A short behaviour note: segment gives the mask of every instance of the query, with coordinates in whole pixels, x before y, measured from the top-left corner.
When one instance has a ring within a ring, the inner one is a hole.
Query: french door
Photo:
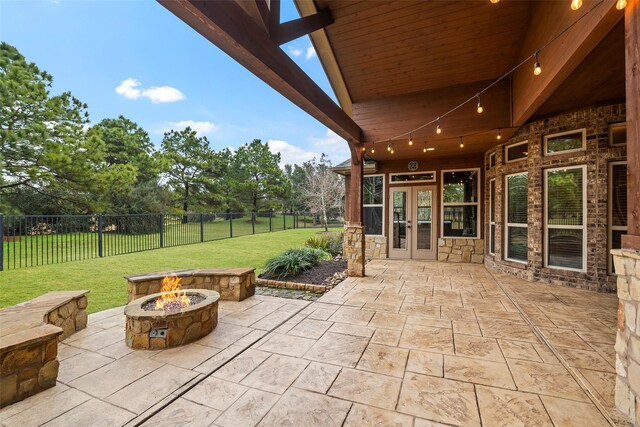
[[[435,238],[437,219],[436,196],[436,186],[420,186],[416,187],[394,187],[390,188],[389,249],[389,258],[418,259],[436,259],[437,255]]]

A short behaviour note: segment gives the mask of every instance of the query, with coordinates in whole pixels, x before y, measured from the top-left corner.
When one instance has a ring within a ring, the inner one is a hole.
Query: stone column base
[[[344,245],[343,250],[344,256],[347,261],[347,268],[348,276],[353,277],[365,277],[365,230],[364,226],[347,224],[345,225],[344,240]]]
[[[640,283],[640,251],[624,250],[612,250],[617,278],[617,293],[619,298],[617,320],[617,334],[615,347],[616,355],[616,374],[615,401],[616,407],[636,425],[640,425]]]

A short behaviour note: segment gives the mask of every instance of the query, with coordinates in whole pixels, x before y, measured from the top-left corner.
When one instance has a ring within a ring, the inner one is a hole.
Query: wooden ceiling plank
[[[594,6],[592,11],[541,52],[540,59],[543,69],[542,75],[534,76],[531,67],[522,67],[514,73],[513,84],[513,117],[515,125],[522,125],[534,114],[562,83],[623,17],[623,13],[615,8],[615,0],[606,0]],[[577,12],[571,10],[562,2],[540,2],[536,7],[527,31],[520,57],[524,60],[558,33],[557,28],[563,29],[580,17],[579,13],[586,14],[590,9],[585,7]]]
[[[361,139],[361,130],[359,126],[308,76],[288,56],[235,1],[226,1],[214,2],[190,0],[157,0],[166,8],[234,59],[277,91],[345,139],[352,145]]]

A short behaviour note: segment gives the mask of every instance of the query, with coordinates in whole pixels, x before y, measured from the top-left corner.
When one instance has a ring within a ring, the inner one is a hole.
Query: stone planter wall
[[[438,261],[460,263],[475,263],[480,264],[484,262],[484,239],[438,238]]]
[[[319,285],[302,283],[291,282],[258,278],[256,282],[257,285],[270,287],[284,289],[299,290],[308,291],[316,293],[325,293],[327,290],[327,286],[323,285]]]
[[[125,307],[126,323],[126,344],[133,349],[157,350],[184,345],[197,340],[209,334],[217,326],[218,318],[218,307],[219,293],[211,291],[198,292],[207,298],[198,304],[185,308],[178,312],[168,314],[163,311],[145,311],[141,306],[150,299],[154,299],[161,294],[153,294],[136,300],[130,303]],[[153,337],[149,335],[152,329],[166,329],[166,337]]]
[[[617,274],[617,292],[619,300],[617,324],[617,334],[615,347],[616,355],[616,378],[615,399],[616,407],[626,415],[636,425],[640,425],[640,252],[628,250],[612,250]]]
[[[608,207],[608,162],[626,160],[626,146],[609,146],[609,124],[625,121],[625,103],[587,108],[526,123],[506,142],[485,153],[484,193],[484,220],[486,265],[499,271],[533,281],[542,281],[602,291],[614,291],[616,284],[615,275],[608,275],[607,227]],[[586,245],[587,267],[586,272],[581,272],[544,267],[544,169],[586,165],[586,184],[587,192]],[[505,175],[528,172],[528,259],[526,263],[511,262],[505,259],[504,251],[505,215]],[[580,129],[586,129],[586,150],[544,156],[543,136]],[[495,255],[489,254],[489,244],[490,182],[495,178],[496,192],[495,208],[496,214]],[[527,158],[510,162],[505,160],[505,146],[527,140]],[[491,166],[489,157],[495,154],[495,166]]]
[[[48,388],[55,386],[58,373],[59,363],[57,359],[58,345],[58,337],[62,332],[61,328],[50,325],[43,325],[36,328],[29,329],[2,339],[2,345],[0,349],[0,363],[1,367],[0,382],[0,408],[4,407],[33,395]]]
[[[181,286],[183,290],[196,289],[204,289],[219,292],[221,300],[241,301],[255,294],[255,268],[211,268],[206,269],[185,270],[173,272],[159,272],[133,276],[126,276],[128,283],[128,302],[151,294],[160,292],[162,279],[166,276],[173,274],[181,278]]]
[[[344,258],[347,260],[347,272],[349,276],[362,277],[365,275],[365,240],[364,235],[365,231],[364,226],[347,224],[345,227],[343,249]]]

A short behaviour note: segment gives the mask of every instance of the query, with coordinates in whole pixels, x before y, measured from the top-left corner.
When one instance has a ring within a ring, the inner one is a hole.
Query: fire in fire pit
[[[141,306],[146,311],[164,310],[166,312],[172,312],[177,311],[192,304],[196,304],[206,299],[200,295],[187,295],[187,292],[181,289],[181,278],[176,276],[174,273],[170,276],[165,276],[162,281],[161,295],[157,299],[149,301]]]

